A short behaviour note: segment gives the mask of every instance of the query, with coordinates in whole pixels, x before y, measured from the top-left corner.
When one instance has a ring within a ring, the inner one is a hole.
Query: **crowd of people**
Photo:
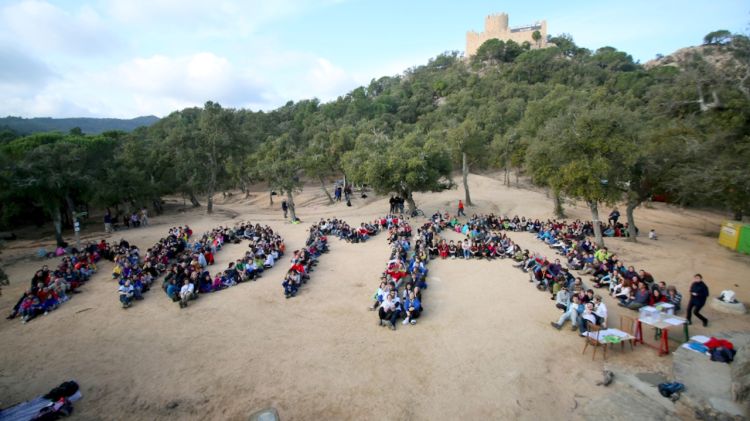
[[[464,222],[446,212],[436,212],[419,231],[424,245],[418,244],[414,251],[417,260],[420,256],[419,249],[424,249],[424,264],[432,258],[451,259],[511,259],[515,261],[514,266],[529,274],[530,281],[541,291],[548,291],[551,299],[562,312],[560,319],[551,324],[556,328],[561,329],[567,320],[573,328],[585,336],[588,322],[606,327],[608,310],[600,293],[595,292],[595,288],[605,289],[621,306],[633,310],[649,305],[653,306],[668,303],[676,314],[682,309],[682,296],[673,285],[655,281],[653,276],[645,270],[626,265],[605,247],[599,248],[588,238],[594,234],[593,222],[576,220],[569,222],[549,220],[544,222],[517,216],[512,218],[489,215],[473,215]],[[503,231],[535,233],[537,238],[556,251],[559,257],[550,259],[539,253],[532,253],[516,244]],[[690,301],[687,318],[689,324],[693,314],[707,326],[707,321],[700,313],[709,291],[700,274],[696,274],[690,293]],[[387,271],[389,282],[398,281],[406,266],[396,260],[388,263],[399,269]],[[443,230],[452,230],[465,236],[464,240],[445,240],[438,234]],[[574,275],[572,271],[579,271],[579,275],[591,275],[590,287],[586,287],[581,276]],[[618,224],[616,216],[609,222],[613,228]],[[382,284],[377,296],[384,296]]]
[[[583,227],[588,224],[580,221],[567,222],[547,221],[539,229],[529,230],[536,233],[536,238],[551,247],[561,257],[550,260],[538,253],[531,255],[517,266],[530,274],[530,279],[541,290],[549,291],[563,314],[553,326],[559,329],[570,319],[573,328],[585,335],[588,323],[606,327],[606,307],[600,294],[595,293],[594,288],[604,289],[617,301],[618,305],[636,311],[645,306],[660,306],[668,303],[675,314],[681,312],[683,296],[675,287],[654,279],[653,275],[643,269],[636,270],[634,266],[625,264],[616,254],[603,247],[598,247],[589,240]],[[700,274],[696,274],[690,290],[687,319],[690,324],[694,313],[707,326],[708,321],[699,313],[709,293]],[[580,276],[574,277],[570,271],[577,271],[581,275],[590,275],[590,288],[586,288]]]
[[[29,286],[19,298],[13,307],[7,319],[21,318],[23,324],[41,315],[45,315],[54,310],[69,300],[73,294],[80,292],[79,288],[88,281],[97,268],[97,263],[102,258],[112,259],[112,249],[117,249],[103,241],[99,245],[92,243],[87,244],[80,250],[73,248],[69,254],[64,255],[56,268],[52,271],[46,264],[34,273]]]
[[[323,253],[328,252],[328,236],[334,236],[347,242],[354,243],[364,242],[380,232],[379,221],[374,221],[370,223],[361,223],[358,227],[349,225],[346,221],[335,218],[322,219],[310,228],[305,247],[294,251],[291,261],[291,266],[287,272],[282,283],[283,290],[286,298],[295,297],[302,285],[306,284],[309,279],[309,274],[317,264],[318,257]]]
[[[413,247],[411,243],[413,234],[411,225],[401,217],[390,214],[378,220],[381,230],[387,231],[388,242],[391,247],[391,254],[381,278],[380,284],[372,298],[374,303],[368,309],[378,312],[378,326],[388,326],[391,330],[395,330],[399,319],[403,325],[415,325],[424,310],[422,302],[423,292],[427,287],[427,277],[428,271],[426,266],[429,261],[428,251],[425,244],[429,243],[431,237],[435,235],[434,230],[427,227],[419,229]]]
[[[121,222],[122,222],[121,228],[132,228],[144,226],[149,226],[149,220],[147,208],[144,207],[139,210],[128,213],[126,212],[122,214]],[[111,209],[107,208],[103,217],[105,232],[108,233],[112,233],[117,227],[117,217],[113,216]]]
[[[120,241],[120,252],[114,256],[114,267],[111,276],[118,281],[118,295],[123,308],[130,308],[135,300],[143,300],[143,293],[149,291],[154,281],[168,270],[168,265],[179,257],[187,247],[188,241],[193,232],[188,225],[184,227],[171,227],[166,236],[160,239],[142,256],[138,248],[124,240]]]
[[[237,224],[234,228],[218,227],[204,234],[191,243],[186,241],[183,249],[175,256],[162,285],[165,294],[182,308],[187,307],[189,302],[198,298],[200,294],[216,292],[236,285],[243,282],[257,280],[264,271],[273,267],[285,252],[285,245],[281,237],[268,226],[244,222]],[[207,267],[215,263],[215,255],[228,243],[239,243],[243,240],[249,240],[248,250],[243,257],[228,263],[226,268],[217,272],[212,276]]]

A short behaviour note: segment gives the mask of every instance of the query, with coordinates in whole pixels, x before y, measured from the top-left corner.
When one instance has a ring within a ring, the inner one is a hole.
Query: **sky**
[[[226,107],[271,110],[291,100],[315,98],[328,102],[378,77],[396,75],[443,52],[464,50],[467,30],[482,31],[486,14],[508,12],[511,27],[546,19],[550,35],[569,33],[578,45],[592,49],[610,45],[643,62],[686,46],[700,44],[704,35],[718,28],[746,34],[750,31],[750,3],[745,0],[696,1],[692,0],[567,1],[397,0],[96,0],[90,1],[0,0],[0,116],[45,117],[104,117],[131,118],[144,115],[166,116],[173,111],[214,101]]]

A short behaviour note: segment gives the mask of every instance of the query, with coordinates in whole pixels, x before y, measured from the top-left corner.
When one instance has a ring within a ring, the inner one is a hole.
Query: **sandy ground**
[[[583,340],[566,329],[559,333],[548,325],[559,316],[548,296],[529,286],[527,275],[511,267],[511,261],[433,261],[430,265],[430,286],[423,299],[427,310],[416,326],[400,326],[396,332],[378,327],[375,314],[366,310],[389,253],[384,235],[360,245],[331,240],[331,252],[322,256],[318,267],[298,297],[285,301],[280,284],[288,259],[265,273],[262,279],[202,297],[185,310],[170,302],[158,288],[128,310],[120,309],[115,282],[110,279],[111,263],[102,263],[100,272],[67,305],[24,326],[17,320],[0,320],[0,407],[42,394],[63,381],[75,378],[81,385],[85,399],[76,404],[76,419],[245,419],[250,412],[274,405],[283,419],[575,419],[581,403],[609,392],[595,384],[605,363],[582,354]],[[643,238],[637,245],[612,238],[607,243],[630,264],[643,268],[685,292],[695,271],[703,273],[713,295],[731,287],[741,300],[750,303],[750,260],[719,247],[715,237],[722,215],[657,205],[636,211],[643,231],[655,227],[661,238],[654,243]],[[339,216],[354,224],[380,216],[387,208],[387,197],[356,198],[351,209],[342,204],[327,206],[321,191],[310,186],[297,200],[298,213],[305,223],[296,226],[283,221],[277,204],[270,208],[266,194],[220,200],[216,214],[207,217],[202,209],[153,217],[151,227],[116,232],[110,239],[125,238],[145,250],[172,226],[188,223],[196,233],[240,220],[267,223],[281,232],[290,251],[303,245],[309,223],[320,217]],[[478,205],[467,212],[490,212],[543,218],[551,215],[551,201],[539,192],[505,187],[493,177],[471,176],[472,196]],[[22,239],[8,244],[3,254],[13,283],[0,296],[0,312],[5,316],[42,261],[23,259],[46,241]],[[670,357],[659,358],[653,349],[639,347],[634,351],[612,352],[607,363],[639,371],[671,372]],[[705,310],[712,323],[708,329],[694,327],[690,333],[707,334],[728,330],[749,330],[748,316],[731,316]],[[416,196],[418,204],[427,214],[456,204],[462,189]],[[228,246],[218,254],[216,270],[244,252],[246,244]],[[527,234],[511,234],[523,247],[553,253]],[[568,204],[569,217],[590,218],[587,209]],[[619,325],[618,307],[608,298],[611,326]],[[84,237],[101,239],[98,223],[84,230]],[[45,262],[53,267],[57,258]]]

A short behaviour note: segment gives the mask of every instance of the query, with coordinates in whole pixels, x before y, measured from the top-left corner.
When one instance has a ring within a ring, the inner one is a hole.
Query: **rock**
[[[739,314],[741,315],[746,314],[747,310],[744,304],[740,302],[734,303],[728,303],[721,300],[717,298],[713,298],[709,303],[710,307],[720,312],[730,314]]]
[[[278,421],[280,420],[278,412],[275,408],[266,408],[253,413],[249,416],[248,421]]]
[[[731,396],[734,401],[747,403],[750,402],[750,345],[745,345],[739,348],[738,348],[733,362],[730,364],[731,384]]]

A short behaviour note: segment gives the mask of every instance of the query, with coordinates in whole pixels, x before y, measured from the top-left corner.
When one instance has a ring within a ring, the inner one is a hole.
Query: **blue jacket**
[[[415,297],[414,301],[409,298],[406,299],[404,303],[405,303],[404,307],[407,311],[410,307],[414,307],[415,310],[420,311],[421,309],[421,303],[419,299]]]

